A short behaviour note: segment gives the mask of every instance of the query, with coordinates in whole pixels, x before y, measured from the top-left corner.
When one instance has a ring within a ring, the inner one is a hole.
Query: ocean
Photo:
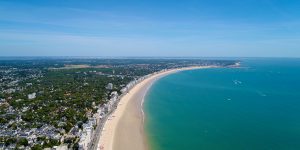
[[[144,105],[145,119],[145,129],[151,150],[300,150],[300,59],[268,59],[258,58],[256,59],[242,59],[242,66],[239,68],[215,68],[184,71],[172,74],[164,77],[155,82],[146,95]]]

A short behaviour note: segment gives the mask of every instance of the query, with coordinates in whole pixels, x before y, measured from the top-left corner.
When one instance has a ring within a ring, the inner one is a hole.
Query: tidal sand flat
[[[241,68],[220,68],[185,71],[169,75],[155,82],[148,92],[145,98],[144,108],[145,114],[145,131],[148,136],[148,143],[152,150],[220,150],[293,150],[300,149],[300,63],[299,59],[247,59],[243,61]]]
[[[169,74],[184,70],[207,68],[214,67],[212,66],[207,66],[203,67],[191,67],[179,69],[175,69],[162,72],[154,74],[149,77],[136,85],[123,97],[121,99],[117,109],[110,117],[110,119],[105,123],[104,128],[101,134],[99,145],[99,150],[101,146],[103,150],[145,150],[149,149],[147,140],[145,137],[143,120],[144,120],[142,108],[143,101],[144,97],[147,92],[149,88],[153,83],[155,81],[160,78]]]

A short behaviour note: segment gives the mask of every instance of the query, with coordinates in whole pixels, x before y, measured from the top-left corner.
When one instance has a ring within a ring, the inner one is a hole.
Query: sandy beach
[[[101,133],[98,149],[105,150],[147,150],[148,148],[144,133],[143,116],[142,106],[144,97],[147,91],[156,80],[166,75],[180,71],[187,70],[195,69],[210,68],[215,66],[199,66],[195,67],[189,67],[178,69],[174,69],[154,74],[144,80],[136,85],[125,95],[121,99],[116,110],[111,114],[108,120],[107,120]]]

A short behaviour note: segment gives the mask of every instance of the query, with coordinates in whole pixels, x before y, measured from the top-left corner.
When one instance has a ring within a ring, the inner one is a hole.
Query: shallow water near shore
[[[145,123],[145,129],[151,150],[197,150],[201,149],[208,150],[252,150],[256,149],[289,150],[300,149],[300,59],[247,59],[243,61],[241,68],[214,68],[184,71],[172,74],[162,78],[155,82],[148,92],[145,98],[144,109],[146,118]]]

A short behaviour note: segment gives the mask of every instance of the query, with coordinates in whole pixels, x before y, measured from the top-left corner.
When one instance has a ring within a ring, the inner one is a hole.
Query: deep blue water
[[[145,126],[151,148],[154,150],[300,150],[300,59],[243,59],[241,68],[227,68],[205,69],[185,71],[169,75],[155,82],[146,96],[145,104],[146,124]]]

